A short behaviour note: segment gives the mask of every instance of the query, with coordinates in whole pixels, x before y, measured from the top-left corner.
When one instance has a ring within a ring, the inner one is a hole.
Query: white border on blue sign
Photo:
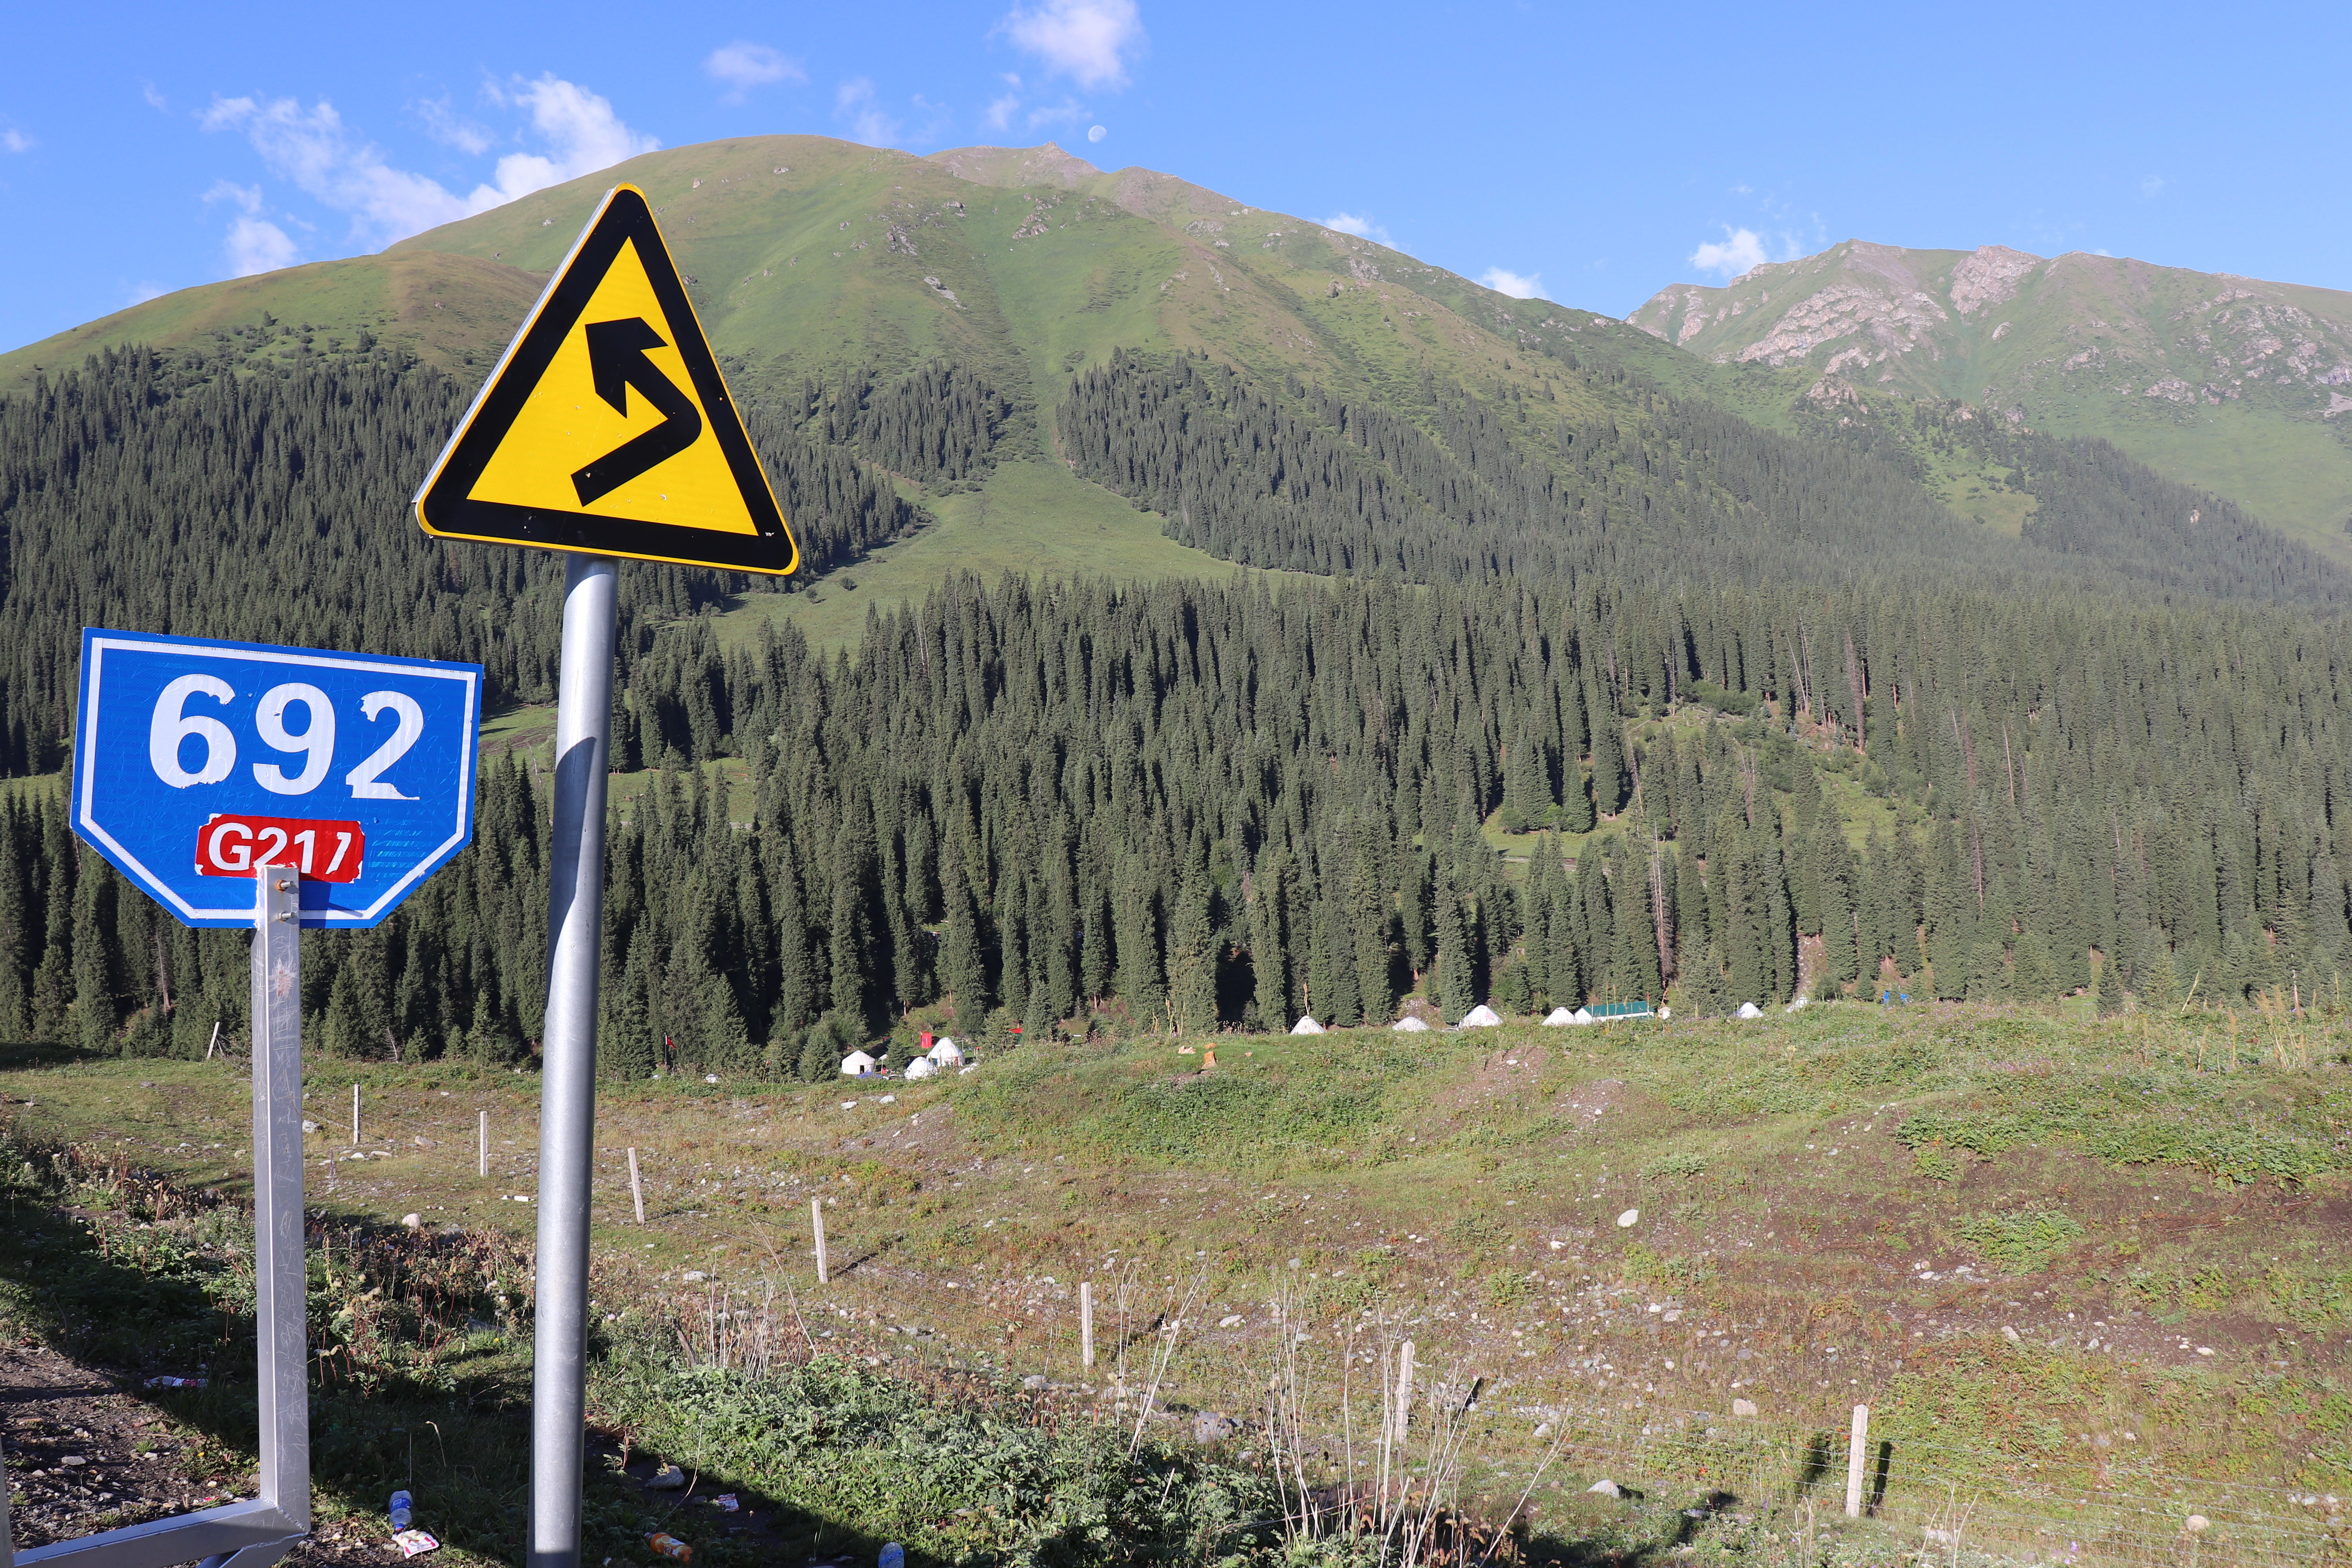
[[[334,906],[301,911],[304,927],[373,927],[387,916],[410,891],[470,840],[470,810],[474,790],[481,673],[480,667],[390,656],[344,656],[282,647],[157,634],[142,636],[85,627],[72,780],[76,822],[121,870],[137,879],[142,890],[171,909],[184,921],[247,924],[255,917],[250,903],[229,908],[196,907],[186,902],[90,816],[94,781],[86,749],[97,730],[97,686],[102,657],[107,650],[166,652],[200,657],[456,680],[465,687],[465,716],[453,833],[412,870],[362,909]]]

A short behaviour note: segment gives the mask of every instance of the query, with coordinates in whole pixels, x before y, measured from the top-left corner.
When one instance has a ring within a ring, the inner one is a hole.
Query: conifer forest
[[[1868,431],[1782,436],[1561,351],[1542,395],[1430,383],[1382,407],[1183,356],[1118,353],[1033,409],[960,365],[852,375],[745,401],[812,577],[926,525],[919,493],[944,493],[1040,445],[1235,569],[1230,578],[1150,583],[958,575],[828,655],[787,624],[721,642],[717,617],[748,582],[635,562],[623,569],[614,767],[647,777],[633,810],[610,823],[601,1068],[832,1077],[840,1055],[919,1010],[994,1047],[1064,1033],[1388,1023],[1415,996],[1446,1017],[1646,997],[1698,1016],[1831,994],[2161,1002],[2336,994],[2351,952],[2351,581],[2308,550],[2101,447],[1955,424],[1946,439],[2006,468],[2039,505],[2019,539],[1960,525]],[[0,773],[53,776],[70,749],[79,627],[101,626],[479,661],[502,705],[552,699],[562,563],[549,555],[427,539],[405,503],[473,389],[383,349],[259,374],[197,353],[115,353],[0,403]],[[542,1023],[547,781],[511,754],[483,769],[474,847],[378,931],[304,937],[310,1037],[348,1056],[524,1061]],[[180,928],[72,839],[57,790],[17,786],[0,808],[0,1034],[134,1054],[203,1054],[215,1023],[243,1028],[247,939]],[[696,764],[738,759],[748,792]]]

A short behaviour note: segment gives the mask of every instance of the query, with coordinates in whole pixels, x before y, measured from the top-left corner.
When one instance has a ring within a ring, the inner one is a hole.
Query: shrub
[[[2012,1272],[2032,1272],[2042,1268],[2084,1234],[2083,1227],[2070,1217],[2053,1210],[2041,1209],[1969,1216],[1958,1225],[1958,1233],[1990,1262]]]

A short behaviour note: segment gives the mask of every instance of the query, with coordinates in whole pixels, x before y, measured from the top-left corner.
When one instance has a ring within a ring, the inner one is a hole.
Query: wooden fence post
[[[811,1205],[813,1229],[818,1283],[823,1284],[829,1283],[829,1269],[821,1198],[814,1198]]]
[[[636,1223],[642,1226],[646,1222],[636,1148],[629,1147],[627,1153],[631,1191]]]
[[[1080,1339],[1082,1366],[1090,1370],[1095,1363],[1094,1317],[1093,1285],[1089,1282],[1081,1282],[1079,1289]]]
[[[1399,1366],[1394,1404],[1391,1413],[1391,1442],[1400,1443],[1405,1439],[1413,1396],[1416,1346],[1412,1340],[1402,1342],[1399,1353]]]
[[[1868,1406],[1857,1405],[1853,1410],[1845,1505],[1845,1515],[1850,1518],[1861,1517],[1868,1426]]]
[[[488,1110],[483,1110],[479,1112],[478,1128],[478,1174],[485,1179],[488,1174]]]

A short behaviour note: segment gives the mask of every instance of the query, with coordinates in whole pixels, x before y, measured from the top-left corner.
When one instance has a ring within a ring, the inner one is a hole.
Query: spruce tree
[[[1369,852],[1359,849],[1350,875],[1346,907],[1350,928],[1360,1006],[1366,1024],[1384,1024],[1392,1018],[1395,1003],[1391,976],[1391,916],[1389,901]]]
[[[1469,944],[1468,925],[1450,873],[1441,873],[1435,894],[1436,956],[1436,995],[1441,1011],[1449,1021],[1457,1020],[1476,1005],[1477,991]]]
[[[1290,993],[1287,943],[1285,929],[1286,861],[1278,849],[1263,859],[1254,876],[1249,898],[1250,938],[1255,1008],[1260,1028],[1277,1031],[1287,1027]]]
[[[1190,868],[1178,890],[1169,939],[1168,980],[1174,1028],[1182,1033],[1202,1033],[1213,1027],[1216,1020],[1216,957],[1213,947],[1214,931],[1211,919],[1209,878],[1205,866]]]

